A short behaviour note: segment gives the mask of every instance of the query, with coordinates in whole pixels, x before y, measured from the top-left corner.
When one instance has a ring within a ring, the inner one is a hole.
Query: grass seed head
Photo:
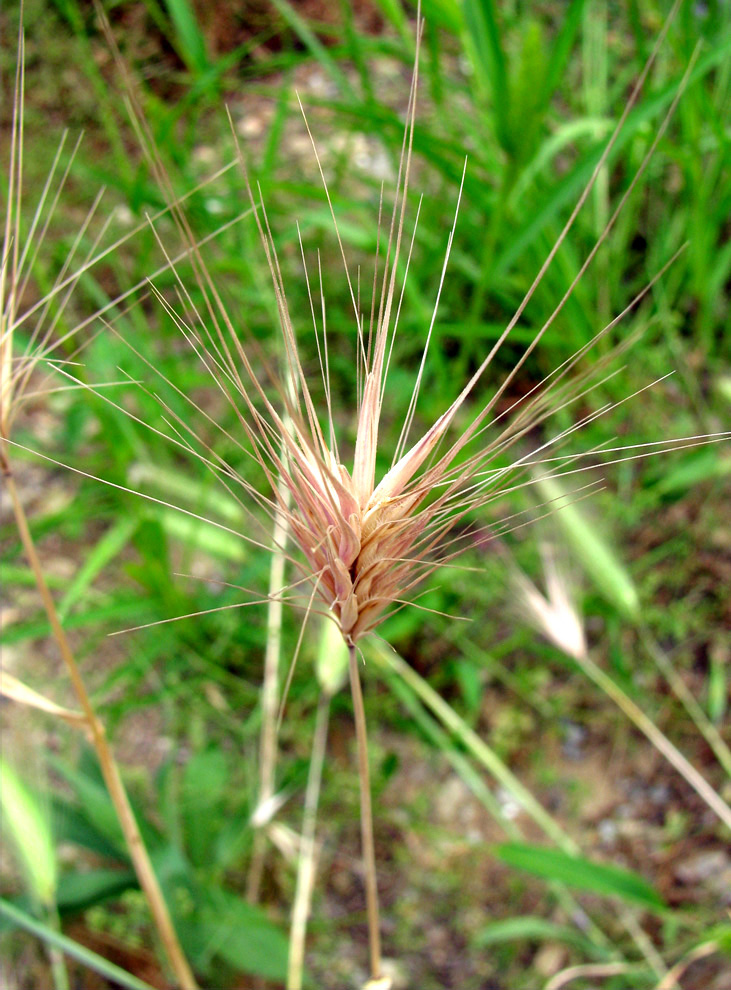
[[[101,230],[92,240],[91,250],[82,258],[82,247],[94,223],[103,194],[98,193],[80,227],[75,232],[71,246],[51,285],[37,298],[32,298],[34,267],[51,237],[51,227],[80,143],[80,138],[67,156],[67,133],[62,135],[39,195],[31,212],[26,216],[24,164],[24,130],[25,44],[21,17],[12,108],[7,172],[4,193],[0,266],[0,439],[8,442],[17,413],[29,397],[65,388],[79,388],[81,384],[50,385],[61,375],[70,378],[66,369],[76,355],[61,354],[66,344],[101,313],[115,305],[116,299],[81,322],[69,321],[69,326],[62,329],[69,303],[79,280],[102,257],[120,245],[126,237],[101,253],[97,250],[112,217],[101,225]],[[7,447],[5,443],[2,457],[7,461]]]
[[[559,566],[555,549],[544,544],[541,549],[546,592],[544,596],[518,567],[513,567],[513,585],[517,593],[520,612],[534,627],[567,656],[582,660],[588,653],[583,621],[576,605],[572,587],[564,569]]]
[[[412,395],[389,468],[377,479],[377,465],[383,462],[381,419],[389,385],[388,375],[418,218],[418,210],[409,248],[405,247],[421,32],[418,28],[415,65],[391,216],[379,233],[370,313],[364,313],[359,281],[352,278],[315,142],[312,146],[335,229],[351,302],[359,398],[349,417],[356,422],[352,467],[340,451],[346,449],[334,426],[345,417],[334,414],[328,364],[324,291],[319,327],[304,247],[300,243],[326,406],[324,415],[307,374],[274,240],[260,194],[251,187],[234,126],[232,132],[271,277],[282,340],[282,375],[245,343],[207,267],[166,171],[123,63],[134,124],[184,242],[202,302],[193,302],[190,284],[176,271],[178,292],[190,319],[183,318],[159,293],[159,297],[231,407],[239,425],[238,437],[220,426],[224,438],[256,461],[268,484],[268,491],[246,479],[237,467],[167,405],[164,412],[176,417],[174,443],[205,462],[253,520],[258,507],[276,527],[283,521],[303,555],[290,557],[300,573],[289,589],[313,586],[308,608],[319,598],[349,644],[355,644],[410,598],[414,587],[470,543],[470,525],[480,511],[532,484],[538,470],[544,479],[578,473],[590,465],[583,455],[562,452],[576,431],[610,406],[547,438],[542,427],[557,413],[568,409],[604,380],[613,355],[606,351],[588,362],[589,352],[646,295],[653,283],[638,293],[623,312],[553,372],[514,402],[507,401],[511,384],[553,323],[609,233],[648,162],[682,92],[683,82],[641,165],[567,291],[501,383],[486,400],[475,403],[476,388],[521,317],[601,173],[653,62],[649,59],[586,186],[514,316],[449,406],[415,442],[410,440],[430,344],[452,246],[462,185]],[[506,518],[495,536],[526,523],[520,513]],[[270,544],[266,529],[256,546]],[[262,383],[267,375],[275,395]]]

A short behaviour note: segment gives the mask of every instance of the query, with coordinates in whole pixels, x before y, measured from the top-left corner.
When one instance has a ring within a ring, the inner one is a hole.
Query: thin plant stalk
[[[524,841],[525,835],[517,823],[505,815],[497,798],[471,763],[453,744],[447,733],[425,709],[423,703],[403,680],[392,674],[389,678],[389,686],[419,728],[448,762],[477,800],[482,804],[511,841]],[[563,884],[557,881],[553,885],[558,902],[569,917],[581,920],[582,927],[595,943],[610,952],[614,951],[611,942],[602,930]]]
[[[633,700],[587,655],[575,657],[581,668],[591,680],[604,691],[668,761],[714,812],[727,827],[731,829],[731,809],[716,791]]]
[[[661,649],[651,631],[645,626],[641,625],[639,629],[640,637],[645,648],[673,691],[704,738],[728,776],[731,777],[731,752],[717,728],[708,717],[672,664],[665,652]]]
[[[370,783],[366,720],[355,645],[349,645],[349,670],[356,731],[360,793],[362,846],[365,877],[369,940],[370,969],[372,980],[381,979],[381,958],[379,914],[375,851]]]
[[[260,776],[259,793],[259,808],[263,809],[274,796],[275,772],[277,756],[277,718],[279,703],[279,683],[282,625],[284,603],[280,596],[285,584],[285,549],[289,528],[286,510],[278,509],[275,516],[272,544],[272,557],[270,569],[269,592],[270,598],[267,611],[267,634],[261,702],[262,714],[259,755]],[[247,900],[251,903],[258,901],[266,851],[266,837],[262,828],[258,828],[255,834],[252,858],[247,881]],[[289,493],[284,484],[280,482],[284,504],[289,505]]]
[[[484,768],[510,792],[523,809],[552,841],[564,852],[570,855],[581,855],[581,850],[578,844],[543,807],[486,743],[464,721],[456,711],[387,644],[381,641],[375,654],[376,659],[412,689],[417,697],[455,736]],[[647,962],[658,978],[662,978],[667,970],[631,912],[622,911],[620,919]]]
[[[646,960],[654,971],[655,975],[660,978],[666,978],[668,971],[667,967],[660,953],[640,922],[640,915],[637,907],[622,911],[621,918],[623,924]],[[675,983],[671,983],[668,990],[683,990]]]
[[[70,986],[68,974],[63,954],[57,946],[48,944],[47,949],[51,968],[54,990],[70,990]],[[61,933],[61,928],[59,916],[57,908],[55,906],[48,908],[47,919],[50,926],[56,933]]]
[[[326,747],[331,695],[323,690],[318,703],[306,792],[296,886],[290,931],[287,990],[301,990],[303,981],[306,930],[311,904],[311,899],[315,876],[315,856],[316,846],[315,837],[318,805]]]
[[[0,916],[5,922],[9,921],[14,926],[29,932],[46,944],[53,944],[64,953],[105,978],[109,985],[113,984],[126,990],[155,990],[150,985],[72,939],[67,937],[23,911],[10,901],[0,898]]]
[[[52,630],[71,680],[72,685],[84,714],[107,788],[112,801],[141,887],[145,894],[168,959],[181,990],[197,990],[197,984],[179,943],[167,906],[141,835],[103,725],[96,714],[57,612],[53,598],[47,585],[7,455],[2,451],[0,462],[4,484],[12,503],[18,532]]]
[[[543,990],[559,990],[575,980],[582,978],[605,977],[634,973],[639,972],[636,964],[608,962],[610,963],[596,963],[576,965],[563,970],[547,982]]]
[[[281,503],[275,510],[271,549],[272,556],[269,581],[269,600],[267,610],[267,629],[261,702],[262,716],[259,751],[259,794],[258,807],[262,812],[272,800],[274,796],[277,755],[277,733],[283,610],[285,605],[280,596],[285,586],[286,548],[290,528],[288,514],[291,501],[290,491],[281,477],[278,484]],[[258,827],[254,836],[252,857],[248,875],[246,896],[249,903],[256,903],[259,896],[267,845],[263,827]],[[286,462],[286,447],[282,444],[281,453],[282,459]]]
[[[674,966],[668,972],[665,978],[656,986],[655,990],[672,990],[677,985],[677,981],[692,964],[704,958],[722,951],[721,945],[715,939],[698,945]]]
[[[595,685],[604,691],[706,803],[727,827],[731,827],[731,808],[679,750],[617,683],[590,658],[582,622],[569,594],[567,583],[548,548],[544,548],[544,561],[547,595],[543,596],[519,570],[515,570],[514,579],[519,595],[533,624],[568,657],[574,660]],[[664,664],[688,692],[659,647],[655,646],[655,661]],[[645,645],[649,650],[655,643],[648,630],[645,635]],[[633,592],[632,586],[627,581],[627,587]]]
[[[413,689],[416,695],[465,746],[488,771],[508,790],[523,809],[545,833],[564,852],[570,855],[578,855],[580,851],[578,844],[572,839],[494,752],[461,718],[457,712],[415,671],[385,643],[381,643],[376,655],[378,660],[398,676]]]

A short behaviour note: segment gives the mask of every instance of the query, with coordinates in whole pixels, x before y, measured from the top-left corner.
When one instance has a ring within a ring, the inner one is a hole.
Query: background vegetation
[[[408,666],[395,668],[378,644],[366,649],[365,690],[371,737],[384,944],[401,986],[533,989],[573,964],[604,965],[601,977],[578,976],[572,987],[656,987],[676,962],[682,988],[728,988],[729,831],[584,670],[526,625],[510,575],[515,561],[541,583],[540,541],[552,541],[569,573],[595,661],[728,801],[729,779],[708,741],[708,725],[729,741],[729,451],[722,443],[624,463],[601,472],[605,489],[572,513],[495,538],[500,519],[533,503],[497,507],[463,564],[480,569],[440,571],[419,602],[436,613],[402,609],[382,632]],[[206,524],[18,452],[17,471],[51,586],[121,762],[186,952],[205,986],[281,986],[296,866],[270,844],[257,907],[243,898],[253,849],[266,608],[224,610],[110,639],[108,632],[240,602],[242,587],[266,591],[271,561]],[[426,2],[411,217],[423,195],[389,390],[390,450],[397,439],[433,306],[465,155],[468,161],[457,231],[418,412],[422,424],[433,422],[502,332],[588,179],[669,12],[665,2]],[[320,151],[347,252],[370,286],[381,183],[394,183],[414,54],[414,9],[400,2],[192,4],[185,0],[106,3],[114,34],[139,86],[146,116],[178,196],[188,193],[234,157],[226,105],[264,200],[309,366],[317,368],[295,219],[309,260],[321,255],[327,295],[330,360],[340,427],[347,431],[354,387],[353,325],[331,220],[296,98],[299,94]],[[727,429],[731,390],[729,365],[731,8],[682,3],[646,84],[574,228],[483,387],[488,397],[561,298],[644,156],[701,45],[676,112],[641,182],[595,262],[505,398],[506,408],[610,322],[687,240],[688,246],[650,293],[601,345],[606,350],[643,330],[620,373],[554,422],[557,429],[676,373],[583,428],[581,447],[662,441]],[[147,428],[161,425],[158,390],[176,414],[189,416],[178,392],[153,378],[153,367],[232,431],[238,427],[173,323],[145,289],[148,276],[170,298],[175,284],[145,217],[165,206],[125,113],[122,84],[90,3],[26,2],[26,185],[29,212],[65,127],[84,136],[42,254],[34,261],[34,293],[50,287],[100,186],[107,191],[75,255],[81,261],[105,219],[104,244],[139,227],[140,231],[84,276],[59,323],[59,333],[137,285],[142,288],[83,333],[78,373],[85,382],[142,381],[146,389],[62,390],[27,403],[16,440],[108,481],[240,527],[239,510],[203,469]],[[35,796],[60,863],[54,897],[66,934],[155,986],[169,986],[95,763],[73,730],[6,705],[5,751]],[[321,845],[308,946],[309,978],[316,987],[357,986],[366,969],[352,716],[348,697],[334,694],[317,830]],[[273,363],[279,359],[273,295],[260,243],[247,209],[242,173],[234,167],[191,194],[185,207],[198,238],[219,231],[206,247],[206,261],[242,331]],[[11,520],[3,514],[4,667],[61,703],[69,699]],[[276,819],[281,847],[299,829],[321,684],[314,672],[321,640],[306,637],[282,726],[276,789],[287,798]],[[48,981],[45,958],[27,936],[6,936],[6,984],[32,988]],[[549,839],[516,802],[507,766],[548,811],[557,831]],[[18,10],[1,11],[3,79],[14,72]],[[33,903],[8,861],[2,892],[30,912]],[[545,844],[571,853],[583,851],[570,871],[533,848]],[[292,656],[299,617],[284,612],[283,656]],[[174,244],[175,230],[164,217],[155,224],[164,243]],[[601,871],[596,863],[632,870],[632,879]],[[105,986],[82,968],[79,986]],[[3,97],[3,134],[8,133],[10,101]]]

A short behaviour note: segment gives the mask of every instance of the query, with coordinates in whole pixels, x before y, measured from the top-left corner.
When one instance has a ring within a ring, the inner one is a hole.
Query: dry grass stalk
[[[637,704],[626,693],[590,656],[580,615],[574,603],[568,581],[556,565],[555,556],[550,550],[544,550],[544,559],[546,593],[545,597],[527,577],[514,566],[513,578],[524,615],[544,636],[568,656],[573,658],[584,672],[625,714],[696,792],[723,823],[731,830],[731,809],[718,793]]]
[[[326,752],[330,699],[329,693],[323,689],[318,704],[306,792],[300,852],[297,872],[296,891],[292,910],[287,977],[287,990],[301,990],[303,983],[306,929],[315,879],[316,849],[316,819],[322,773]]]
[[[275,516],[272,538],[272,557],[270,569],[268,615],[261,702],[262,714],[259,749],[259,789],[258,808],[273,807],[277,753],[277,717],[280,701],[279,693],[282,629],[284,603],[280,597],[285,586],[286,559],[284,555],[289,531],[287,516],[280,509]],[[251,903],[257,902],[263,873],[267,844],[266,836],[261,826],[255,834],[246,892],[247,900]],[[290,500],[287,487],[280,482],[281,497],[289,508]]]
[[[578,965],[567,968],[557,974],[547,982],[543,990],[560,990],[575,980],[580,979],[596,977],[600,978],[632,973],[637,970],[638,966],[628,963],[616,962],[608,963],[595,963]]]
[[[22,303],[30,281],[32,264],[41,247],[68,171],[68,166],[53,190],[65,138],[58,150],[26,238],[22,237],[24,39],[21,25],[14,97],[9,170],[0,277],[0,466],[4,488],[11,501],[17,529],[54,636],[80,706],[81,713],[68,712],[13,679],[9,687],[16,699],[76,724],[82,721],[89,733],[141,887],[146,896],[168,959],[182,990],[196,990],[197,985],[180,946],[166,904],[143,841],[103,725],[95,711],[45,579],[42,566],[18,490],[9,455],[10,435],[15,417],[29,395],[28,387],[32,374],[40,364],[52,364],[52,354],[78,330],[78,326],[59,337],[54,332],[75,285],[93,259],[105,226],[80,268],[68,275],[78,247],[101,199],[98,196],[79,233],[52,290],[32,307],[23,309]],[[14,343],[17,330],[32,318],[33,327],[28,344],[20,355],[15,354]],[[53,303],[57,313],[49,320]]]

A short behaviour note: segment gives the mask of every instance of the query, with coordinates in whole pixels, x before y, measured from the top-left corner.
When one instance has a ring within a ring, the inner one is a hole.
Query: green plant
[[[157,815],[165,830],[155,826],[138,811],[141,827],[187,958],[204,980],[221,979],[221,974],[229,969],[281,980],[286,972],[287,939],[261,908],[249,904],[225,880],[251,845],[250,809],[244,804],[232,804],[232,794],[242,794],[242,788],[232,789],[232,760],[218,747],[208,747],[195,754],[182,769],[173,761],[161,766],[154,789],[161,796]],[[66,872],[60,878],[56,898],[58,910],[67,915],[101,903],[136,885],[114,810],[88,752],[84,752],[77,768],[58,761],[54,768],[72,790],[72,799],[57,797],[54,804],[55,838],[104,858],[104,866]]]

